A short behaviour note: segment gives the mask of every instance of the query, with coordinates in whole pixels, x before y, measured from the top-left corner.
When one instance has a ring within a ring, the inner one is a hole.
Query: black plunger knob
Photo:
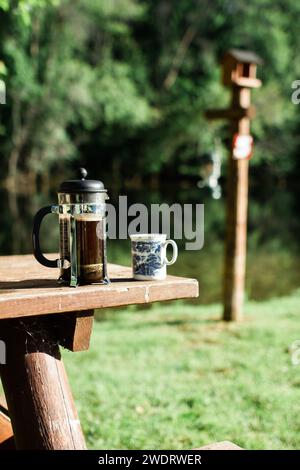
[[[86,169],[84,168],[79,168],[79,173],[81,180],[84,180],[87,176],[88,173]]]

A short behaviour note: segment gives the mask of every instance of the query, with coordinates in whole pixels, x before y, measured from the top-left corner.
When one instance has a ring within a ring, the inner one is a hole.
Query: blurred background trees
[[[151,178],[162,179],[167,174],[169,179],[177,180],[198,173],[197,155],[210,149],[217,135],[226,135],[221,124],[212,124],[205,121],[203,111],[209,107],[226,105],[228,95],[220,83],[219,59],[227,48],[234,47],[252,49],[263,57],[264,65],[259,72],[265,86],[254,95],[259,114],[252,127],[256,142],[254,170],[285,178],[297,167],[298,132],[300,124],[298,108],[291,103],[291,83],[300,76],[298,20],[300,15],[300,5],[290,0],[187,0],[180,2],[173,0],[56,0],[27,0],[11,2],[0,0],[0,60],[6,64],[7,105],[1,108],[0,134],[1,176],[10,188],[20,188],[20,182],[30,182],[33,188],[40,177],[45,184],[67,167],[77,166],[76,159],[110,183]]]

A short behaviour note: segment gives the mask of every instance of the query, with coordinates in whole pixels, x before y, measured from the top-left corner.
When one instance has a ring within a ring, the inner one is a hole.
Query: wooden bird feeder
[[[223,67],[222,81],[225,87],[230,87],[234,86],[252,88],[259,88],[261,85],[261,81],[256,78],[257,69],[257,65],[262,63],[261,59],[253,52],[236,49],[230,49],[225,55],[222,63]]]
[[[206,118],[211,119],[226,119],[230,122],[231,128],[230,153],[227,184],[227,209],[224,280],[224,320],[238,320],[242,319],[242,313],[245,279],[246,257],[247,217],[248,193],[248,164],[253,152],[253,139],[250,133],[250,120],[255,117],[255,109],[251,104],[251,90],[261,86],[261,81],[256,77],[257,65],[262,63],[261,59],[253,52],[236,49],[231,49],[225,55],[222,62],[222,82],[226,87],[230,87],[232,92],[230,108],[210,110],[206,112]]]

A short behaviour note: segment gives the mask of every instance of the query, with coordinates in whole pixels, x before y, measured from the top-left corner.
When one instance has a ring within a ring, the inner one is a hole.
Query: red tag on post
[[[253,137],[250,135],[245,135],[235,134],[233,138],[233,144],[232,153],[233,159],[249,159],[252,157],[253,149]]]

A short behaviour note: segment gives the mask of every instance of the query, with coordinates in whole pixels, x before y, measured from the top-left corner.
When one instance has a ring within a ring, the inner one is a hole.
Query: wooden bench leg
[[[1,338],[6,344],[6,364],[0,366],[1,377],[13,429],[17,449],[36,449],[59,450],[85,449],[86,446],[61,357],[58,344],[53,341],[45,328],[45,323],[39,319],[32,318],[24,320],[9,320],[1,322]]]

